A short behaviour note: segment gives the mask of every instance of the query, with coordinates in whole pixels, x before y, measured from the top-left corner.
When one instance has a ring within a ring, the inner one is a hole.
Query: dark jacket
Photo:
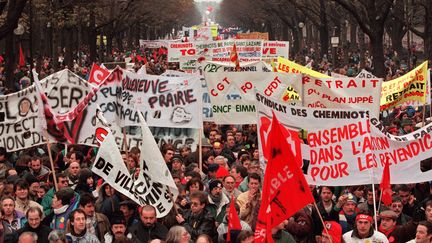
[[[416,234],[417,223],[412,221],[411,221],[404,225],[398,225],[396,226],[392,229],[386,232],[380,228],[379,229],[380,232],[386,235],[387,239],[392,243],[404,243],[414,238],[415,238]]]
[[[213,240],[213,242],[217,242],[218,233],[217,232],[215,223],[215,219],[212,215],[211,212],[204,208],[202,212],[197,215],[192,214],[191,210],[186,210],[183,216],[185,220],[182,224],[190,234],[193,241],[196,241],[199,235],[204,234],[210,236]]]
[[[289,220],[287,225],[286,225],[285,229],[294,236],[296,242],[303,243],[311,243],[315,242],[315,238],[311,232],[313,232],[313,223],[311,213],[312,215],[312,210],[307,207],[304,208],[300,210],[292,216],[294,220]]]
[[[47,241],[49,233],[53,230],[52,229],[46,225],[40,224],[38,228],[33,228],[27,223],[26,223],[23,228],[22,228],[17,231],[17,236],[21,235],[24,232],[33,232],[37,234],[38,238],[37,243],[43,243]]]
[[[333,203],[332,201],[332,207],[330,212],[328,214],[324,207],[321,201],[316,204],[321,214],[324,221],[334,221],[338,223],[339,223],[339,213],[334,209],[335,205],[334,201]],[[321,235],[323,228],[323,226],[319,217],[319,215],[315,208],[314,208],[312,212],[312,217],[314,225],[314,235]]]
[[[140,242],[147,242],[153,239],[156,239],[165,240],[166,236],[167,236],[168,230],[165,226],[157,222],[151,227],[147,227],[140,221],[130,227],[129,232],[136,236]]]

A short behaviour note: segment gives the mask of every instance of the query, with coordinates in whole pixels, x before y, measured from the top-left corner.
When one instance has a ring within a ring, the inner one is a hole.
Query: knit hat
[[[211,172],[215,172],[219,169],[219,165],[217,164],[210,164],[208,167],[208,171]]]
[[[340,224],[334,221],[325,221],[324,223],[325,227],[323,230],[322,234],[327,234],[328,231],[329,236],[333,237],[332,238],[332,242],[335,243],[341,243],[342,232],[342,228]],[[326,230],[327,228],[327,232]]]
[[[247,155],[250,156],[249,152],[245,149],[244,148],[242,149],[238,152],[237,158],[240,159],[243,155]]]
[[[178,161],[183,164],[183,160],[181,156],[177,155],[174,155],[171,159],[171,163],[175,162],[173,161]]]
[[[213,180],[209,182],[209,191],[211,192],[214,188],[218,187],[223,188],[222,183],[220,180]]]
[[[357,206],[357,200],[355,196],[351,193],[348,193],[344,195],[347,195],[347,202],[352,202],[356,204]]]

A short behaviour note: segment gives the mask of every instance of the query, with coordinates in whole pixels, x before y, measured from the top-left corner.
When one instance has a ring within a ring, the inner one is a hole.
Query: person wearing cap
[[[355,220],[357,213],[358,209],[357,208],[357,202],[356,198],[353,194],[349,193],[342,195],[339,199],[335,207],[335,210],[338,211],[340,210],[339,215],[339,222],[342,228],[342,232],[345,233],[354,229],[355,225]]]
[[[139,242],[136,236],[131,233],[127,231],[126,222],[125,218],[124,217],[121,212],[116,212],[110,220],[110,225],[111,223],[110,229],[104,236],[104,240],[100,242],[108,243],[112,243],[116,241],[117,240],[124,239],[124,237],[131,240],[131,242],[135,243]]]
[[[413,132],[413,123],[411,119],[403,119],[401,122],[401,128],[399,130],[399,135],[405,135],[410,133]]]
[[[415,239],[409,241],[406,243],[428,243],[432,242],[432,223],[427,221],[420,221],[418,225],[416,230],[416,234]]]
[[[379,216],[380,222],[378,230],[385,235],[388,239],[390,243],[398,242],[402,243],[406,242],[411,239],[415,236],[416,225],[412,221],[402,226],[397,226],[396,224],[398,216],[394,211],[390,210],[386,210],[381,212]]]
[[[325,221],[324,223],[324,227],[325,227],[322,232],[321,243],[341,243],[342,239],[342,229],[341,225],[336,222],[332,221]]]
[[[209,202],[208,207],[209,210],[215,218],[217,223],[221,223],[223,219],[224,215],[225,217],[226,208],[229,207],[230,200],[223,192],[222,194],[223,187],[223,183],[219,180],[213,180],[209,183],[209,187],[208,202]]]
[[[221,142],[217,141],[213,143],[213,150],[215,157],[222,156],[226,158],[229,165],[230,165],[235,162],[235,157],[232,151],[228,150],[229,149],[224,148],[224,146]]]
[[[175,174],[182,175],[183,173],[183,168],[182,170],[183,164],[183,159],[182,157],[178,155],[174,155],[171,159],[170,161],[171,167],[171,174]]]
[[[206,186],[212,180],[218,179],[216,177],[217,172],[219,168],[219,165],[217,164],[210,164],[208,167],[208,171],[207,175],[203,180],[203,182]]]
[[[356,217],[356,228],[348,232],[343,235],[343,239],[346,243],[375,242],[385,243],[389,243],[387,237],[379,231],[375,231],[372,224],[373,220],[372,216],[363,213],[359,213]]]
[[[120,202],[119,206],[119,208],[122,213],[126,221],[126,226],[129,227],[133,225],[134,224],[139,222],[139,219],[137,213],[137,204],[131,200],[127,200]]]

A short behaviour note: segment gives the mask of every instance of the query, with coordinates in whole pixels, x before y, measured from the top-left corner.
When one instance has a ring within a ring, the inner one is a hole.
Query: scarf
[[[96,217],[94,214],[93,217],[87,217],[86,222],[86,229],[87,229],[89,233],[96,235],[96,232],[95,227],[97,226],[97,222]]]
[[[219,207],[219,205],[222,199],[222,194],[221,194],[218,196],[214,196],[214,195],[210,193],[209,195],[212,200],[213,201],[215,205]]]
[[[57,209],[54,209],[55,216],[56,215],[58,215],[63,213],[66,212],[66,211],[69,206],[69,204],[65,205]]]

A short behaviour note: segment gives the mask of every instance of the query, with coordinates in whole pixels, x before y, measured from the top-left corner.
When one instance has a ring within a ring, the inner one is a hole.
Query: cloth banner
[[[422,104],[426,102],[427,93],[427,89],[430,87],[429,82],[428,62],[426,61],[417,67],[406,74],[398,78],[383,83],[382,88],[380,105],[381,110],[389,109],[399,105],[403,105],[406,101],[416,101]],[[428,102],[430,103],[430,99]]]
[[[363,110],[331,109],[319,108],[297,107],[286,105],[273,99],[265,98],[264,94],[257,93],[257,97],[262,97],[258,101],[257,108],[259,116],[259,132],[264,134],[268,132],[268,127],[260,125],[270,123],[273,111],[284,126],[291,129],[304,129],[307,133],[307,145],[302,146],[303,163],[302,167],[309,184],[335,186],[364,185],[362,184],[380,183],[384,166],[387,161],[390,165],[391,184],[404,184],[428,181],[432,178],[432,170],[425,171],[422,162],[430,158],[432,146],[432,125],[429,125],[421,130],[404,137],[395,137],[381,131],[385,129],[375,117],[371,117],[368,111]]]
[[[92,169],[93,172],[98,175],[115,189],[135,202],[139,205],[153,205],[156,209],[158,219],[167,215],[173,205],[173,202],[169,195],[170,191],[161,183],[157,182],[156,178],[152,177],[152,173],[149,173],[146,161],[141,157],[140,164],[142,168],[137,179],[129,173],[128,169],[123,161],[120,153],[115,142],[114,138],[109,130],[106,126],[108,122],[104,121],[95,129],[95,135],[101,139],[101,144]],[[153,150],[151,154],[157,154]],[[141,156],[145,156],[142,151]],[[103,121],[100,117],[98,120]],[[174,198],[177,196],[175,193]]]
[[[214,121],[218,124],[256,124],[256,118],[255,97],[254,88],[264,93],[268,97],[274,97],[278,100],[282,100],[283,93],[287,86],[294,82],[301,82],[301,75],[267,72],[223,72],[221,73],[204,73],[207,83],[211,102]]]
[[[358,78],[377,78],[376,76],[369,72],[364,69],[362,69],[360,73],[357,73],[359,74],[355,77]]]
[[[289,42],[287,41],[264,41],[263,44],[263,50],[262,59],[265,60],[278,59],[276,58],[280,57],[288,59],[289,57]]]

